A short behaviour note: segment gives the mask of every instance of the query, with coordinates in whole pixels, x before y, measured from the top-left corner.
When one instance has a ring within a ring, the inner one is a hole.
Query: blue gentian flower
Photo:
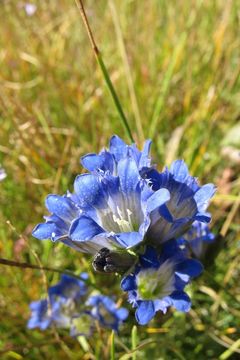
[[[87,300],[87,305],[91,307],[91,316],[98,321],[101,326],[113,329],[117,332],[119,327],[122,323],[128,316],[128,310],[124,307],[118,308],[115,302],[110,298],[106,296],[100,295],[93,295]]]
[[[54,323],[57,327],[67,328],[71,327],[72,319],[81,312],[85,302],[88,289],[85,283],[88,277],[86,273],[79,274],[80,279],[74,278],[68,275],[62,275],[59,283],[53,286],[48,289],[48,299],[33,302],[29,305],[32,312],[32,315],[28,323],[28,328],[32,329],[37,327],[44,330]]]
[[[200,187],[196,179],[189,175],[187,167],[184,162],[179,160],[173,163],[170,170],[159,172],[151,166],[149,157],[150,141],[147,141],[141,153],[134,145],[127,146],[119,137],[115,136],[111,139],[109,150],[105,150],[98,154],[89,154],[82,158],[82,163],[91,172],[77,176],[74,185],[74,194],[69,193],[63,196],[49,195],[46,200],[46,207],[52,214],[45,218],[46,222],[37,226],[33,231],[33,236],[39,239],[45,239],[49,238],[55,241],[61,241],[79,251],[96,254],[103,248],[114,250],[135,248],[134,251],[138,252],[135,247],[142,244],[150,244],[155,247],[160,247],[166,241],[180,236],[187,231],[195,220],[206,222],[210,222],[210,216],[205,210],[216,189],[211,183]]]
[[[211,232],[208,225],[204,223],[198,222],[200,221],[195,221],[192,225],[190,229],[184,234],[183,239],[184,240],[185,240],[195,256],[196,257],[200,259],[203,257],[208,245],[211,243],[213,243],[215,239],[215,235]]]
[[[32,235],[38,239],[43,240],[50,239],[54,242],[56,241],[60,241],[71,247],[76,248],[74,249],[79,250],[77,246],[71,240],[69,236],[69,230],[73,221],[81,215],[82,211],[78,205],[76,201],[76,197],[68,192],[67,194],[62,196],[53,194],[48,195],[45,202],[46,207],[48,211],[53,214],[44,217],[47,222],[39,224],[33,229]]]
[[[41,328],[39,329],[44,330],[46,329],[51,325],[52,321],[51,311],[48,304],[48,299],[43,299],[45,300],[35,301],[30,304],[31,313],[31,317],[28,322],[27,327],[30,329],[37,328]]]
[[[90,288],[86,286],[85,282],[88,278],[87,273],[82,273],[79,280],[68,275],[62,275],[61,279],[58,284],[49,288],[48,293],[48,299],[44,299],[39,301],[35,301],[30,304],[31,313],[31,317],[26,326],[30,329],[39,328],[43,331],[52,325],[62,328],[69,329],[71,336],[77,336],[81,335],[88,336],[92,333],[97,321],[99,325],[105,327],[113,329],[117,331],[120,324],[128,317],[128,311],[124,308],[118,308],[114,301],[110,298],[95,292],[90,294]]]
[[[88,274],[86,273],[81,273],[79,277],[81,279],[75,278],[66,274],[62,274],[60,282],[54,286],[50,287],[48,291],[50,298],[56,297],[60,297],[64,299],[72,299],[73,301],[77,301],[81,298],[87,293],[88,289],[86,282],[88,278]]]
[[[169,192],[166,188],[155,192],[148,185],[146,180],[141,179],[136,162],[131,157],[127,157],[118,161],[117,168],[117,177],[110,174],[105,174],[101,176],[93,174],[84,174],[77,177],[74,184],[75,194],[73,203],[73,196],[69,198],[65,196],[49,195],[46,201],[47,208],[54,214],[46,218],[46,223],[38,225],[33,231],[33,235],[39,239],[51,238],[53,241],[60,240],[80,251],[94,254],[104,247],[109,249],[124,248],[130,248],[138,244],[143,240],[150,223],[150,214],[160,206],[169,200]]]
[[[170,192],[169,201],[158,208],[151,215],[151,224],[146,235],[149,243],[156,247],[168,240],[179,237],[186,232],[194,221],[198,221],[206,223],[210,222],[211,218],[210,214],[206,212],[207,207],[211,198],[215,192],[215,186],[212,184],[208,184],[201,186],[198,184],[197,179],[189,175],[188,169],[183,160],[177,160],[171,165],[170,169],[166,168],[163,172],[159,172],[155,169],[151,169],[147,171],[143,175],[149,182],[149,184],[153,190],[157,192],[161,189],[166,189]]]
[[[30,304],[31,313],[31,317],[27,325],[28,329],[38,328],[44,330],[51,326],[53,324],[60,328],[69,328],[71,321],[70,312],[72,312],[72,304],[66,304],[66,301],[63,301],[63,298],[58,298],[57,300],[52,298],[44,299],[43,300],[35,301]]]
[[[160,256],[157,253],[154,248],[148,247],[144,255],[140,257],[140,261],[134,272],[126,276],[122,279],[121,286],[123,290],[128,292],[129,298],[129,302],[137,309],[135,314],[137,322],[142,325],[147,324],[155,315],[159,311],[166,313],[168,307],[173,306],[179,311],[184,312],[189,311],[191,304],[190,299],[184,291],[185,286],[189,283],[192,278],[198,276],[202,271],[202,264],[197,260],[186,258],[185,253],[178,245],[177,241],[173,240],[163,244],[162,252]]]
[[[137,149],[136,144],[128,145],[119,137],[115,134],[110,140],[109,145],[109,149],[102,150],[99,154],[91,153],[84,156],[80,159],[81,163],[88,171],[93,172],[97,172],[101,173],[103,172],[107,172],[113,175],[117,175],[117,165],[120,160],[130,156],[135,161],[139,171],[150,168],[151,164],[151,159],[149,155],[151,143],[151,140],[147,140],[144,145],[142,152]]]
[[[77,177],[74,184],[75,192],[78,197],[78,201],[82,210],[82,214],[72,224],[69,233],[71,240],[82,250],[94,254],[102,248],[107,248],[111,250],[122,248],[130,248],[135,246],[142,242],[150,223],[150,214],[160,206],[169,200],[169,193],[167,189],[161,189],[155,193],[149,186],[146,181],[140,177],[139,171],[136,162],[130,156],[120,160],[117,165],[117,175],[105,174],[101,177],[94,174],[84,174]]]

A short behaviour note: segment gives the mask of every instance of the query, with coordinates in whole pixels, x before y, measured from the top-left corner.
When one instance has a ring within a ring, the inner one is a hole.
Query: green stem
[[[137,346],[137,328],[135,324],[132,329],[131,337],[132,341],[132,350],[133,352],[132,356],[132,360],[137,360],[137,354],[136,350]]]
[[[87,279],[88,280],[83,279],[79,276],[68,270],[63,270],[56,268],[48,267],[44,266],[40,266],[32,264],[22,262],[18,262],[2,258],[0,258],[0,264],[3,265],[7,266],[18,267],[22,269],[27,269],[25,268],[34,269],[48,271],[55,272],[61,274],[66,274],[75,278],[79,279],[89,285],[97,289],[98,289],[96,285],[91,282]]]
[[[111,360],[115,360],[115,344],[114,340],[115,336],[114,331],[112,331],[110,339],[111,339]]]
[[[115,105],[117,109],[121,119],[129,138],[133,143],[134,141],[128,122],[118,97],[114,88],[108,72],[101,56],[100,51],[97,56],[97,60],[99,64],[101,69],[106,83],[111,94]]]
[[[133,143],[135,141],[134,140],[126,117],[118,97],[111,80],[107,69],[105,65],[100,52],[97,46],[90,27],[86,14],[83,4],[82,0],[75,0],[75,1],[80,12],[82,18],[93,50],[101,70],[105,81],[108,88],[112,97],[117,110],[119,114],[120,118],[129,138]]]

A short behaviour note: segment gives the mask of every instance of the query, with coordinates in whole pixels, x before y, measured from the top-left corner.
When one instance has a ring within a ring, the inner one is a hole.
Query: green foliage
[[[239,263],[239,219],[239,161],[231,150],[226,151],[223,139],[227,134],[227,143],[232,145],[240,114],[239,105],[240,78],[239,73],[239,9],[236,1],[212,1],[120,0],[96,1],[84,1],[96,40],[138,145],[142,144],[143,137],[153,136],[153,157],[160,168],[177,158],[184,158],[194,175],[205,182],[215,182],[218,186],[218,192],[211,204],[213,232],[224,235],[223,247],[215,261],[204,275],[187,289],[193,296],[193,307],[189,314],[169,313],[164,316],[160,314],[146,327],[133,327],[135,320],[132,312],[129,321],[114,339],[109,330],[100,329],[89,339],[72,340],[65,331],[54,329],[44,332],[26,330],[26,322],[29,316],[28,303],[45,296],[47,285],[58,281],[58,274],[28,269],[0,266],[0,358],[5,359],[144,359],[237,359],[240,353],[239,340],[240,314]],[[118,292],[122,302],[127,303],[120,291],[115,276],[93,274],[90,259],[61,245],[38,241],[30,236],[31,231],[45,213],[44,198],[49,193],[64,193],[67,189],[71,190],[74,177],[82,171],[78,157],[88,152],[98,151],[105,146],[113,132],[124,137],[124,131],[94,56],[74,1],[61,0],[37,1],[37,12],[28,17],[20,1],[2,1],[0,7],[0,60],[1,64],[0,87],[0,160],[8,175],[0,185],[0,256],[9,259],[69,269],[77,273],[84,270],[91,272],[91,280],[108,295]]]

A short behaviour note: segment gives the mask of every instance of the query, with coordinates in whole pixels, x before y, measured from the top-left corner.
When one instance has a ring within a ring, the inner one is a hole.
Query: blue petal
[[[197,260],[193,259],[185,259],[187,260],[183,261],[176,266],[176,272],[181,279],[181,274],[185,274],[191,277],[191,278],[199,276],[202,272],[203,271],[203,267],[201,263]]]
[[[60,296],[67,299],[73,298],[71,299],[76,299],[85,294],[87,290],[86,284],[84,282],[66,274],[63,274],[60,281],[55,286],[51,286],[48,291],[51,300],[53,296]]]
[[[167,309],[170,305],[169,301],[166,301],[164,297],[163,299],[159,300],[160,299],[154,300],[154,304],[155,310],[156,312],[160,310],[161,311],[165,314],[167,311]]]
[[[79,275],[80,277],[80,278],[84,280],[88,280],[89,278],[89,276],[87,272],[83,272]]]
[[[135,192],[140,179],[138,168],[136,163],[132,158],[128,157],[119,161],[118,166],[118,173],[120,181],[120,185],[123,192],[127,194],[132,194],[130,193]]]
[[[121,159],[127,156],[128,151],[128,147],[122,139],[116,135],[114,135],[110,140],[110,145],[109,149],[110,151],[114,156],[117,162]]]
[[[74,221],[70,229],[70,236],[73,241],[86,241],[93,238],[93,237],[97,235],[105,232],[105,230],[100,226],[92,219],[87,216],[83,215]]]
[[[121,283],[121,287],[123,291],[127,291],[136,290],[137,288],[136,280],[136,276],[132,274],[128,275],[122,279]]]
[[[215,186],[212,184],[207,184],[203,186],[195,193],[194,198],[195,202],[196,201],[199,213],[200,212],[204,212],[206,209],[208,205],[210,199],[214,194],[216,190]]]
[[[109,170],[112,174],[114,167],[114,163],[113,156],[107,151],[102,151],[99,155],[92,153],[93,154],[88,154],[82,157],[81,160],[82,165],[89,171],[103,170],[104,171]]]
[[[47,222],[47,223],[38,224],[33,230],[32,235],[36,238],[40,240],[50,239],[55,240],[59,237],[63,235],[63,232],[57,227],[55,223],[51,222]]]
[[[116,316],[117,316],[119,320],[123,321],[127,318],[129,313],[127,309],[125,308],[120,308],[116,310]]]
[[[166,204],[163,204],[163,205],[159,207],[158,211],[162,218],[171,223],[174,221],[172,215],[169,210]]]
[[[97,177],[91,174],[82,174],[84,175],[79,175],[75,180],[74,185],[74,189],[79,199],[79,201],[82,207],[86,207],[90,206],[97,207],[101,206],[105,204],[104,194],[101,182],[100,181]]]
[[[141,172],[141,176],[149,181],[151,187],[153,191],[156,191],[162,187],[161,185],[160,176],[159,172],[155,169],[151,168],[152,169],[147,168],[143,168]]]
[[[178,241],[174,240],[176,239],[172,239],[170,240],[169,240],[163,244],[163,250],[161,253],[160,259],[162,263],[168,259],[171,258],[176,258],[176,257],[180,260],[185,260],[185,251],[180,249]]]
[[[153,301],[140,301],[137,309],[135,314],[137,322],[141,325],[145,325],[154,317],[155,313],[155,309]]]
[[[146,140],[144,146],[139,162],[139,169],[141,169],[145,167],[148,168],[150,166],[151,160],[149,156],[150,149],[152,141],[150,140]]]
[[[162,205],[166,203],[170,198],[170,194],[168,190],[164,188],[162,188],[153,193],[153,195],[147,199],[147,210],[149,213],[158,208]]]
[[[76,214],[77,210],[71,200],[66,197],[57,195],[52,195],[51,193],[46,199],[46,206],[49,211],[49,212],[53,213],[61,218],[61,219],[66,220],[71,220],[72,217]]]
[[[197,213],[194,218],[194,220],[199,221],[205,223],[209,223],[211,220],[211,214],[206,212],[204,213]]]
[[[191,301],[188,295],[184,292],[177,292],[177,291],[173,293],[168,297],[165,297],[170,299],[171,305],[175,307],[178,311],[184,312],[188,312],[190,310],[191,306]]]
[[[135,246],[140,243],[143,239],[143,236],[138,232],[126,232],[122,233],[116,234],[116,238],[118,243],[122,246],[126,248],[129,248]]]
[[[154,267],[158,268],[159,266],[158,254],[157,254],[156,250],[152,247],[148,246],[146,249],[145,253],[139,257],[140,259],[141,265],[145,268]]]
[[[170,172],[174,175],[174,179],[180,182],[184,182],[188,176],[188,170],[187,166],[183,160],[178,160],[174,161],[170,168]]]

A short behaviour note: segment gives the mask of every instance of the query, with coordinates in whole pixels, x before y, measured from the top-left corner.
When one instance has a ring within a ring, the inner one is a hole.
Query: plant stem
[[[109,90],[111,94],[115,105],[123,124],[129,138],[133,143],[134,141],[128,122],[116,92],[113,85],[106,67],[100,52],[97,46],[90,27],[85,10],[83,4],[82,0],[75,0],[77,6],[79,10],[85,27],[91,44],[93,50],[103,75],[104,79]]]
[[[3,265],[7,266],[18,267],[22,269],[28,269],[26,268],[33,269],[42,270],[54,272],[61,274],[66,274],[75,278],[79,279],[89,285],[94,287],[94,288],[98,289],[95,284],[94,284],[87,279],[87,280],[84,279],[79,276],[68,270],[63,270],[56,268],[49,267],[36,265],[23,262],[17,262],[15,261],[2,258],[0,258],[0,264]]]
[[[141,118],[137,99],[132,75],[129,62],[125,45],[121,28],[119,16],[115,5],[114,0],[108,0],[109,5],[112,16],[115,29],[119,48],[123,63],[125,71],[126,77],[126,81],[128,86],[130,98],[135,119],[136,126],[138,134],[139,140],[144,143],[144,135]]]
[[[110,336],[111,342],[111,360],[115,360],[115,343],[114,341],[115,335],[113,330]]]
[[[136,350],[137,346],[137,328],[135,324],[132,329],[131,337],[132,341],[132,350],[133,352],[132,356],[132,360],[137,360],[137,354]]]

